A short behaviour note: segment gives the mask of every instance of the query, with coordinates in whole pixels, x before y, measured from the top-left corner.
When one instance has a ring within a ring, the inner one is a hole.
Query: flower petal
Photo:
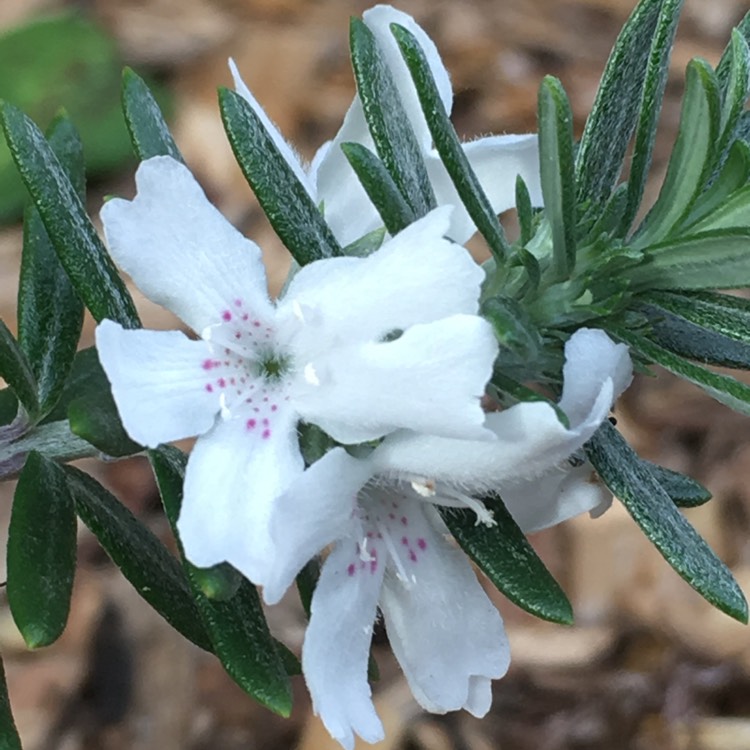
[[[364,116],[359,98],[355,97],[345,117],[342,127],[323,154],[316,155],[314,174],[317,191],[317,199],[324,207],[325,217],[342,246],[348,244],[382,225],[382,221],[341,150],[341,143],[357,142],[374,151],[374,146]],[[414,34],[425,52],[442,99],[449,113],[451,109],[452,95],[450,80],[434,43],[410,16],[386,5],[379,5],[365,12],[362,18],[376,37],[386,62],[392,73],[407,115],[426,155],[432,142],[411,77],[390,29],[390,23],[399,23]]]
[[[337,240],[344,246],[358,239],[365,234],[383,225],[382,220],[340,147],[345,142],[359,143],[374,151],[374,145],[370,136],[359,99],[356,96],[345,116],[342,127],[332,141],[324,145],[315,156],[309,179],[314,179],[318,204],[323,205],[324,215]]]
[[[410,580],[405,583],[394,576],[386,576],[381,597],[381,605],[391,646],[405,674],[415,698],[427,710],[438,713],[469,707],[479,710],[485,702],[472,678],[498,678],[506,673],[509,663],[509,647],[501,617],[481,587],[465,555],[453,547],[432,527],[427,515],[435,510],[415,499],[399,507],[407,519],[401,547],[409,552],[400,558]]]
[[[362,19],[375,36],[385,61],[392,73],[407,115],[418,139],[423,145],[425,152],[430,146],[432,141],[412,78],[390,29],[391,24],[398,24],[404,27],[414,36],[423,50],[437,87],[440,97],[447,112],[451,113],[453,96],[449,75],[441,59],[436,45],[412,17],[388,5],[378,5],[364,12]]]
[[[252,108],[260,120],[282,156],[292,169],[299,180],[313,200],[317,200],[315,187],[307,175],[301,158],[283,136],[245,84],[233,59],[231,57],[228,62],[235,86],[235,90]]]
[[[387,343],[370,342],[356,347],[343,347],[313,360],[310,366],[316,374],[316,384],[305,383],[294,395],[295,406],[302,417],[320,426],[339,442],[352,443],[374,439],[400,428],[441,435],[491,439],[492,435],[483,427],[484,414],[479,404],[496,355],[496,340],[490,325],[478,316],[456,315],[429,324],[413,326],[397,339]]]
[[[352,515],[356,508],[358,492],[371,476],[369,462],[352,457],[342,448],[335,448],[313,464],[280,495],[273,505],[269,527],[271,539],[275,552],[274,564],[263,584],[263,596],[267,604],[274,604],[278,602],[303,566],[329,544],[347,535],[352,525]]]
[[[559,405],[569,418],[571,426],[585,422],[589,417],[592,407],[602,383],[609,379],[613,385],[613,402],[623,393],[630,384],[633,376],[632,365],[626,345],[614,343],[603,330],[582,328],[575,332],[565,345],[565,364],[563,370],[563,391]]]
[[[294,344],[302,357],[310,357],[319,350],[320,331],[324,328],[326,340],[346,344],[376,340],[397,329],[402,330],[416,323],[426,323],[457,313],[475,313],[478,308],[478,295],[485,274],[464,248],[442,238],[449,226],[451,207],[437,209],[408,227],[367,258],[331,258],[308,264],[295,275],[279,305],[278,316],[288,318],[302,311],[306,326]]]
[[[494,442],[453,440],[435,436],[401,432],[388,436],[372,457],[378,469],[384,472],[428,477],[477,491],[497,489],[516,481],[533,479],[540,476],[579,449],[596,431],[608,414],[615,396],[615,387],[621,391],[630,381],[631,366],[626,346],[614,344],[604,332],[581,329],[567,343],[562,405],[572,425],[568,430],[561,424],[551,406],[538,402],[520,403],[506,410],[486,415],[485,426],[497,436]]]
[[[206,391],[207,376],[202,366],[209,354],[208,346],[203,341],[191,341],[182,332],[173,331],[124,330],[120,324],[104,319],[96,329],[96,342],[100,361],[112,386],[112,393],[125,429],[132,439],[145,446],[154,447],[162,443],[202,434],[212,427],[220,407],[217,395]]]
[[[519,174],[526,183],[534,206],[542,206],[542,198],[539,171],[538,139],[536,135],[504,135],[481,138],[464,144],[463,149],[496,214],[515,206],[515,189],[516,179]],[[476,227],[467,212],[437,152],[431,150],[426,162],[438,205],[453,205],[458,208],[453,214],[448,236],[459,243],[465,243],[476,231]]]
[[[567,466],[555,467],[535,480],[520,482],[500,487],[499,491],[506,506],[515,520],[524,532],[529,533],[550,527],[582,513],[605,509],[611,501],[611,493],[596,479],[592,465],[586,462],[576,467]]]
[[[336,545],[324,564],[312,599],[311,616],[304,642],[302,654],[303,671],[313,703],[314,712],[320,716],[329,733],[348,750],[353,750],[355,733],[371,744],[384,738],[383,727],[375,711],[367,678],[367,665],[378,598],[381,589],[384,565],[359,567],[359,546],[354,539],[348,539]]]
[[[266,277],[259,247],[239,233],[208,200],[188,169],[170,157],[158,156],[141,163],[136,173],[137,194],[133,200],[113,199],[106,203],[101,214],[109,250],[116,263],[130,276],[142,292],[153,301],[171,310],[196,332],[221,321],[222,314],[238,299],[245,301],[245,306],[255,309],[260,316],[267,317],[271,308],[266,289]]]
[[[489,712],[492,702],[492,691],[491,680],[487,678],[478,676],[474,676],[469,679],[469,694],[464,708],[475,717],[480,718],[484,717]]]
[[[213,430],[198,440],[189,458],[184,485],[184,497],[177,526],[188,560],[200,567],[208,567],[226,560],[253,582],[264,580],[274,561],[268,526],[273,502],[303,470],[303,462],[297,441],[296,416],[283,400],[274,415],[260,418],[241,416],[219,421]]]

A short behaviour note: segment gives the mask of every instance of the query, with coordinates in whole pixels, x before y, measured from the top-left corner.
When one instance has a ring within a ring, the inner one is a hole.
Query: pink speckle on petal
[[[377,570],[378,564],[377,560],[374,559],[370,561],[370,570],[371,574],[374,574]]]
[[[401,520],[402,525],[406,526],[407,524],[408,526],[408,520],[406,516],[402,516],[400,520]]]
[[[402,545],[407,546],[408,546],[409,542],[407,537],[405,536],[404,535],[401,539],[401,541]]]
[[[347,572],[350,577],[354,575],[356,570],[355,566],[352,562],[347,568]]]
[[[261,324],[259,320],[255,320],[254,322],[253,320],[253,326],[257,328],[258,328],[262,325]]]
[[[232,319],[232,315],[230,311],[229,310],[225,310],[222,314],[222,319],[227,322],[231,320]]]
[[[210,359],[206,359],[202,364],[202,368],[205,370],[211,370],[215,365],[214,361]]]
[[[272,404],[274,405],[271,405],[271,411],[274,412],[278,410],[278,406],[276,404]]]
[[[421,550],[425,550],[427,546],[427,541],[423,538],[419,538],[417,541],[418,546]]]
[[[242,300],[240,299],[236,299],[234,302],[235,306],[240,307],[242,306]]]
[[[255,419],[248,419],[246,423],[247,429],[253,429],[255,428],[257,423]]]
[[[220,378],[217,382],[218,382],[219,387],[222,388],[226,387],[226,381],[224,378]]]
[[[245,321],[246,321],[249,319],[249,315],[246,313],[245,312],[242,316],[242,320]]]
[[[240,339],[242,335],[243,334],[239,331],[236,331],[234,335],[235,339]]]
[[[267,427],[270,423],[268,419],[266,418],[265,417],[262,421],[263,425]]]
[[[412,550],[410,550],[409,553],[409,557],[412,562],[416,562],[417,561],[417,557],[415,552]]]
[[[210,383],[205,385],[205,390],[210,393],[214,392],[213,391],[213,387]]]
[[[266,439],[270,438],[271,434],[271,430],[267,429],[265,429],[262,434],[262,438],[265,439]]]
[[[395,514],[391,513],[388,514],[389,519],[394,520],[395,520],[396,517]]]

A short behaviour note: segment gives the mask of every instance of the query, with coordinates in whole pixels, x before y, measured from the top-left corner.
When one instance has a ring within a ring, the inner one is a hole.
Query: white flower
[[[439,504],[471,507],[481,515],[472,496],[492,491],[500,494],[514,518],[524,531],[531,532],[554,525],[583,512],[595,510],[608,502],[610,495],[592,478],[593,470],[577,453],[607,417],[614,402],[632,381],[632,365],[626,345],[614,343],[601,329],[579,329],[566,344],[562,395],[559,406],[569,420],[569,428],[563,426],[551,405],[541,402],[520,403],[503,411],[487,414],[485,424],[496,436],[495,441],[456,440],[404,431],[395,433],[384,440],[373,456],[373,462],[379,474],[412,479],[428,478],[432,501]]]
[[[440,713],[464,708],[480,718],[490,709],[492,680],[504,675],[509,665],[509,649],[501,617],[480,586],[465,555],[445,540],[446,531],[436,511],[407,485],[368,486],[360,490],[371,470],[367,460],[357,460],[338,447],[312,466],[304,495],[291,492],[279,499],[284,508],[295,513],[295,520],[275,527],[291,557],[276,563],[276,580],[263,589],[266,601],[277,601],[291,578],[322,542],[337,540],[323,567],[314,595],[302,656],[303,670],[315,709],[331,734],[348,750],[354,747],[354,733],[371,743],[383,739],[383,730],[374,708],[367,678],[367,664],[376,610],[381,609],[391,645],[417,701],[428,711]]]
[[[179,530],[189,560],[202,567],[228,560],[249,578],[260,583],[273,560],[266,525],[273,500],[304,470],[296,430],[299,419],[317,424],[339,442],[354,443],[375,439],[401,428],[434,434],[481,438],[489,436],[479,402],[497,350],[490,326],[476,315],[482,272],[463,248],[444,239],[451,209],[437,209],[399,234],[368,258],[333,258],[312,263],[298,272],[277,304],[269,300],[260,249],[234,229],[209,202],[187,168],[168,157],[154,157],[138,167],[135,200],[110,200],[101,212],[111,256],[149,298],[177,315],[202,338],[194,341],[178,331],[125,330],[113,321],[103,321],[97,329],[97,347],[125,428],[133,439],[147,446],[200,435],[188,462]],[[404,331],[396,340],[383,340],[395,331]]]
[[[359,98],[355,96],[340,130],[333,140],[321,146],[308,170],[267,116],[242,80],[234,62],[229,61],[237,92],[250,104],[261,118],[276,144],[316,204],[323,205],[326,219],[340,243],[346,245],[383,224],[340,148],[343,142],[357,142],[374,149]],[[363,20],[377,38],[386,62],[392,73],[408,117],[421,147],[438,205],[455,205],[448,236],[463,244],[477,229],[466,211],[441,160],[432,146],[432,139],[409,72],[390,29],[392,22],[402,25],[414,35],[424,51],[447,112],[451,112],[453,96],[449,77],[434,43],[410,16],[387,5],[378,5],[363,13]],[[515,184],[517,175],[521,175],[527,184],[534,205],[541,205],[537,135],[504,135],[484,137],[464,144],[464,151],[496,214],[515,206]]]
[[[265,581],[263,596],[269,605],[279,600],[304,564],[329,544],[336,545],[326,561],[313,600],[312,615],[303,651],[303,669],[316,709],[330,732],[347,748],[353,747],[353,732],[371,742],[380,739],[383,730],[373,708],[366,678],[366,664],[375,609],[380,605],[393,647],[417,700],[430,711],[442,712],[463,707],[480,716],[490,708],[490,680],[502,676],[507,668],[508,652],[500,618],[482,593],[463,554],[448,546],[436,529],[439,519],[430,504],[471,508],[481,522],[493,523],[492,516],[474,495],[498,491],[518,524],[527,531],[543,528],[600,505],[605,495],[591,479],[591,467],[570,459],[596,431],[633,375],[627,347],[613,343],[603,331],[580,329],[567,343],[561,406],[571,426],[562,426],[554,409],[546,403],[523,403],[486,417],[486,424],[496,437],[496,441],[460,440],[406,432],[392,434],[366,458],[355,458],[339,448],[330,451],[277,498],[269,525],[276,552],[275,566]]]

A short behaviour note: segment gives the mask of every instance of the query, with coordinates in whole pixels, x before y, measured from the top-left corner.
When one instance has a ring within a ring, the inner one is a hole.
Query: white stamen
[[[396,569],[396,576],[403,584],[408,590],[417,582],[414,576],[409,577],[399,555],[392,538],[385,524],[378,522],[377,527],[382,537],[392,561]]]
[[[434,480],[428,479],[416,479],[410,482],[412,488],[419,496],[426,498],[434,497],[436,494],[436,485]]]
[[[226,394],[222,392],[219,398],[220,412],[222,419],[227,420],[231,417],[231,412],[227,405]]]
[[[362,542],[359,543],[359,556],[360,560],[367,563],[371,562],[374,558],[367,550],[368,539],[365,537]]]
[[[312,363],[309,363],[305,365],[303,372],[306,381],[312,385],[319,386],[320,382],[316,371]]]

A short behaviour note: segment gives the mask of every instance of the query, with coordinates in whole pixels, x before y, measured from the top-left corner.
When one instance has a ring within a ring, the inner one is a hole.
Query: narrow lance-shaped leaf
[[[652,289],[677,290],[731,289],[750,285],[750,254],[747,249],[750,238],[750,227],[712,230],[666,241],[647,248],[644,261],[638,266],[624,270],[621,276],[629,281],[632,291]]]
[[[708,601],[732,617],[742,622],[748,622],[748,607],[744,596],[729,570],[701,538],[676,507],[658,481],[611,424],[605,422],[585,447],[589,459],[606,485],[622,502],[630,514],[646,535],[677,573]]]
[[[184,163],[181,153],[177,147],[165,121],[159,105],[146,84],[131,68],[126,67],[123,72],[122,83],[122,103],[125,120],[135,152],[140,160],[146,160],[154,156],[165,155]]]
[[[14,497],[7,546],[7,593],[12,616],[29,648],[35,648],[51,644],[62,634],[68,618],[76,561],[76,525],[75,506],[63,470],[54,462],[33,451],[29,455],[20,476]]]
[[[622,328],[610,326],[609,331],[628,344],[632,349],[681,378],[697,385],[718,401],[743,414],[750,416],[750,386],[731,377],[713,372],[686,360],[644,337]]]
[[[380,51],[374,34],[361,19],[352,18],[350,26],[350,41],[352,62],[363,113],[379,156],[406,200],[419,219],[437,205],[422,154],[422,146],[418,141],[400,98],[393,76]]]
[[[489,246],[496,260],[506,258],[510,250],[504,231],[466,156],[461,143],[447,113],[425,55],[414,35],[402,26],[392,24],[391,29],[412,77],[428,127],[441,160],[470,216]]]
[[[108,317],[131,329],[140,325],[134,303],[87,215],[85,207],[70,182],[65,171],[41,132],[31,120],[10,104],[4,103],[0,109],[0,119],[15,163],[40,215],[61,262],[81,298],[97,321]]]
[[[750,370],[750,345],[691,322],[660,307],[651,305],[638,306],[649,318],[649,329],[647,338],[678,356],[708,364]]]
[[[559,281],[569,278],[575,265],[576,249],[576,204],[572,115],[569,100],[559,80],[547,75],[541,84],[538,99],[538,116],[541,184],[544,201],[544,211],[552,229],[554,278]]]
[[[255,111],[241,96],[228,89],[219,88],[219,100],[223,123],[236,158],[247,180],[275,231],[300,266],[322,258],[341,255],[341,249],[315,203],[280,152]]]
[[[638,211],[649,172],[659,118],[669,71],[669,63],[683,0],[663,0],[659,13],[652,41],[644,78],[637,125],[627,186],[627,197],[619,232],[622,237],[627,234]],[[640,71],[629,70],[625,74],[640,76]]]
[[[706,327],[743,342],[750,344],[750,300],[732,295],[708,291],[679,293],[654,291],[640,295],[638,299],[650,304],[657,305],[699,325]]]
[[[20,738],[12,715],[3,663],[0,660],[0,747],[3,750],[22,750]]]
[[[211,640],[201,622],[187,578],[179,563],[150,530],[110,493],[91,477],[68,465],[64,470],[75,501],[77,514],[96,537],[103,548],[140,595],[168,622],[185,637],[208,652],[212,650]]]
[[[728,199],[745,186],[750,178],[750,146],[742,140],[736,140],[730,149],[726,159],[721,167],[711,179],[711,186],[703,192],[679,227],[679,232],[682,234],[697,231],[693,228],[704,220],[708,220],[709,226],[718,211],[727,216],[723,209]]]
[[[393,236],[415,221],[417,216],[400,192],[391,175],[376,155],[359,143],[343,143],[341,147],[343,152],[356,174],[371,201],[380,215],[387,230]]]
[[[26,354],[31,368],[36,378],[40,413],[44,415],[53,407],[63,388],[74,358],[83,322],[83,305],[60,262],[36,207],[30,205],[25,212],[23,246],[18,296],[18,314],[19,344]],[[53,121],[48,133],[49,143],[82,201],[85,197],[85,176],[81,140],[68,117],[60,116]]]
[[[746,40],[739,30],[734,28],[728,48],[730,62],[729,67],[729,77],[724,81],[719,80],[717,71],[717,78],[722,97],[721,123],[720,127],[721,133],[720,140],[717,146],[717,154],[719,159],[723,159],[726,151],[731,146],[739,119],[745,107],[748,96],[750,84],[750,49]]]
[[[650,472],[654,476],[676,506],[686,508],[698,507],[709,501],[712,496],[709,490],[692,478],[680,473],[661,466],[648,461],[642,460]]]
[[[441,513],[450,531],[462,547],[504,595],[520,607],[542,619],[569,625],[574,621],[572,608],[564,593],[535,552],[501,501],[485,503],[493,512],[496,526],[476,525],[475,518],[471,512],[444,508]]]
[[[700,59],[694,59],[688,65],[686,75],[686,89],[683,102],[679,130],[670,158],[667,172],[658,199],[636,232],[633,242],[634,247],[643,248],[666,237],[688,212],[713,172],[720,124],[720,99],[715,75],[709,65]]]
[[[663,0],[641,0],[620,32],[606,66],[592,110],[587,120],[576,159],[577,190],[580,204],[589,205],[594,212],[608,200],[622,167],[627,148],[643,106],[647,104],[658,109],[661,104],[662,84],[660,78],[662,66],[667,67],[672,39],[663,31],[679,17],[680,4]],[[647,78],[650,82],[648,102],[643,95]],[[649,131],[645,122],[642,126],[644,135]]]
[[[216,653],[228,673],[246,692],[277,713],[287,717],[291,710],[291,692],[284,663],[280,652],[284,647],[276,643],[270,635],[257,591],[248,581],[243,580],[236,594],[227,601],[209,600],[201,591],[199,579],[195,575],[196,568],[185,560],[184,565],[193,588],[193,596]],[[181,504],[186,456],[174,448],[165,447],[148,452],[167,516],[176,536],[176,524]]]
[[[24,353],[4,322],[0,319],[0,375],[7,383],[29,414],[33,416],[38,411],[37,388],[35,379],[29,363]]]

